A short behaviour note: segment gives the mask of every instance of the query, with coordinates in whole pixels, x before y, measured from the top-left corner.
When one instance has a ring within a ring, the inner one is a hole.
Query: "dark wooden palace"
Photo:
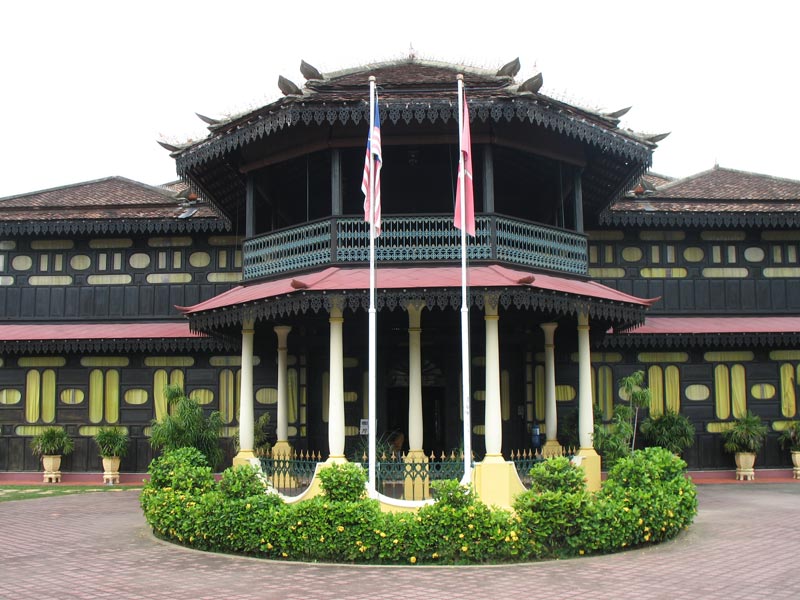
[[[494,71],[411,58],[324,74],[303,62],[304,87],[281,78],[282,99],[232,119],[206,119],[210,135],[202,141],[170,147],[181,182],[156,188],[115,176],[0,200],[0,470],[38,470],[38,458],[29,451],[30,438],[47,425],[63,425],[76,442],[76,451],[64,459],[64,471],[100,470],[92,435],[106,424],[126,427],[133,444],[121,470],[144,471],[153,455],[147,439],[151,422],[166,412],[165,384],[179,383],[208,410],[221,411],[229,461],[243,406],[271,414],[275,442],[332,456],[349,455],[363,444],[359,425],[367,416],[367,331],[369,234],[360,190],[368,125],[367,78],[375,75],[383,123],[382,232],[377,244],[378,332],[378,434],[405,433],[405,450],[440,454],[462,447],[459,232],[452,224],[458,153],[456,74],[463,73],[472,131],[477,233],[468,244],[469,262],[473,447],[477,457],[530,448],[532,427],[540,425],[551,440],[570,423],[582,448],[591,429],[582,398],[610,420],[620,378],[642,368],[652,393],[651,414],[678,410],[694,422],[698,437],[685,456],[692,468],[732,468],[733,460],[722,452],[721,429],[749,409],[761,415],[771,430],[758,464],[772,467],[790,464],[775,438],[786,422],[796,419],[800,354],[800,182],[720,168],[677,180],[648,173],[658,138],[619,128],[620,113],[602,113],[566,104],[541,93],[541,76],[518,82],[516,61]]]

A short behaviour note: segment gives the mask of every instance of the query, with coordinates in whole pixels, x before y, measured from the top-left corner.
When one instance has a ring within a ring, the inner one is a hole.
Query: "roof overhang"
[[[252,319],[273,320],[291,315],[329,308],[333,297],[342,297],[350,310],[367,309],[369,305],[369,269],[329,267],[320,271],[237,287],[192,307],[178,307],[189,319],[193,330],[210,331]],[[497,265],[481,265],[468,268],[469,301],[482,309],[486,294],[496,297],[500,307],[547,311],[563,314],[575,314],[586,311],[590,316],[614,322],[617,328],[630,327],[644,322],[644,313],[657,299],[646,300],[626,294],[592,281],[508,268]],[[459,308],[461,304],[461,268],[452,266],[430,267],[380,267],[376,273],[377,308],[391,310],[410,301],[422,299],[429,309]]]
[[[622,332],[617,331],[606,337],[604,344],[613,347],[659,347],[663,348],[733,346],[747,345],[774,346],[794,346],[800,343],[800,316],[779,316],[715,317],[656,317],[648,316],[642,326]]]
[[[191,331],[186,321],[177,322],[107,323],[18,324],[0,324],[0,352],[18,354],[75,351],[107,352],[130,351],[174,351],[219,350],[236,347],[223,339],[211,338],[202,333]]]

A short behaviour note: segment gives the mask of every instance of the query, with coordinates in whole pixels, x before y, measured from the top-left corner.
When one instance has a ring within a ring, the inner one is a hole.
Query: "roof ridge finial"
[[[417,59],[417,53],[413,46],[413,42],[410,42],[409,47],[408,56],[409,60],[413,61]]]

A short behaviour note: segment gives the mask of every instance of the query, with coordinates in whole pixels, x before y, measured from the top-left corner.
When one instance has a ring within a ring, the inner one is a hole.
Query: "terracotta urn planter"
[[[48,483],[57,483],[61,481],[61,473],[60,468],[62,456],[60,455],[43,455],[42,458],[44,473],[43,482]]]
[[[119,480],[120,476],[119,469],[121,461],[121,457],[116,456],[110,457],[102,457],[102,462],[104,470],[103,477],[103,482],[108,485],[119,484]]]
[[[756,457],[756,454],[751,452],[735,452],[736,472],[736,480],[754,481],[754,465]]]
[[[794,479],[800,479],[800,450],[796,451],[792,451],[791,456],[793,464],[793,475]]]

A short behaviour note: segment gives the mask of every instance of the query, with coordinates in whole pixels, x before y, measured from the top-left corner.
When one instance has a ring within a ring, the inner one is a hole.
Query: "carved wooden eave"
[[[599,217],[599,224],[605,226],[664,227],[729,228],[750,227],[783,229],[800,227],[800,215],[796,211],[778,212],[723,212],[719,211],[699,212],[656,211],[614,211],[604,210]]]
[[[693,348],[703,349],[726,348],[750,348],[754,347],[773,348],[779,347],[786,348],[794,348],[800,345],[800,332],[787,332],[783,333],[726,333],[714,334],[710,333],[694,334],[656,334],[640,335],[608,334],[597,344],[604,348],[639,348],[670,349]]]
[[[239,342],[225,337],[213,336],[214,337],[191,338],[98,339],[36,340],[0,341],[0,354],[13,355],[67,353],[161,352],[219,352],[234,351],[239,348]]]
[[[110,234],[154,234],[220,232],[226,232],[230,230],[230,225],[228,221],[222,218],[216,219],[176,219],[172,220],[158,219],[105,219],[61,220],[55,219],[48,220],[0,221],[0,234],[7,235],[13,235]]]
[[[344,298],[344,308],[356,311],[369,309],[369,290],[319,292],[299,290],[295,292],[225,308],[196,313],[188,316],[191,331],[213,334],[216,330],[240,325],[245,320],[274,321],[312,312],[329,311],[332,296],[338,296]],[[572,295],[564,293],[540,291],[522,287],[472,287],[469,292],[468,303],[479,310],[483,310],[485,293],[497,294],[500,308],[548,312],[563,315],[575,315],[586,310],[591,318],[614,322],[619,329],[635,326],[644,322],[647,307]],[[392,311],[412,301],[422,299],[429,310],[461,309],[461,289],[453,288],[436,288],[438,289],[377,290],[377,309]]]

